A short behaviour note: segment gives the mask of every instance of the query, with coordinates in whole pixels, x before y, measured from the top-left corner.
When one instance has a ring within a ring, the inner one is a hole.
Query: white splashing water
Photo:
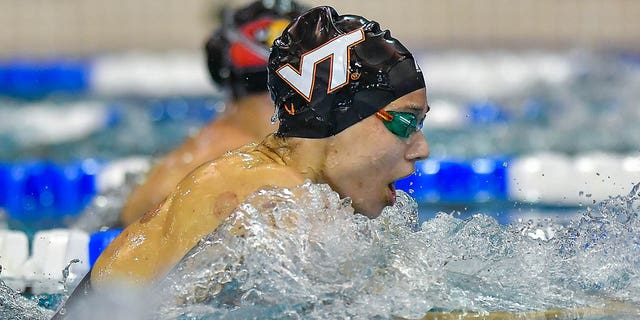
[[[7,320],[14,320],[31,319],[38,320],[51,318],[53,315],[53,311],[38,306],[37,303],[26,298],[6,285],[1,279],[0,281],[0,319]]]
[[[113,319],[114,314],[123,319],[151,318],[156,319],[294,319],[373,318],[386,319],[394,317],[419,318],[432,308],[480,312],[501,311],[517,312],[555,308],[600,307],[613,300],[634,306],[640,304],[640,221],[640,194],[637,186],[630,195],[611,198],[585,213],[581,218],[563,226],[552,221],[542,221],[503,226],[491,217],[479,214],[463,221],[445,213],[417,226],[417,207],[412,198],[399,190],[397,204],[385,210],[380,218],[372,220],[353,213],[349,199],[342,199],[327,186],[307,183],[292,189],[274,189],[257,192],[238,208],[221,227],[200,242],[152,293],[117,289],[89,299],[68,313],[68,319]]]
[[[593,212],[567,226],[546,222],[502,226],[490,216],[478,215],[464,221],[444,213],[416,228],[416,203],[407,194],[399,192],[399,201],[374,221],[353,213],[353,209],[326,185],[306,184],[295,189],[263,191],[252,197],[235,212],[228,221],[191,251],[163,284],[164,299],[158,318],[193,317],[266,318],[343,318],[355,316],[365,318],[398,316],[417,319],[433,308],[486,312],[500,310],[517,312],[522,311],[602,305],[608,299],[639,303],[640,289],[637,275],[640,268],[637,215],[640,204],[637,187],[631,196],[614,198],[602,204],[596,216]]]

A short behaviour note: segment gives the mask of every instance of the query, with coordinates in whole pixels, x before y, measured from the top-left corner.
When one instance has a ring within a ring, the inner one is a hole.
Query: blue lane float
[[[466,160],[444,159],[427,159],[416,164],[416,173],[396,183],[396,187],[411,194],[418,203],[426,204],[430,203],[449,204],[500,202],[506,201],[562,207],[569,206],[591,205],[612,196],[625,195],[630,192],[635,184],[640,183],[640,155],[636,154],[625,155],[595,152],[573,156],[556,153],[538,153],[511,158],[503,157],[491,157]]]
[[[92,267],[97,259],[100,255],[108,246],[123,230],[119,228],[109,229],[110,230],[99,231],[91,234],[89,242],[89,265]]]
[[[0,61],[0,95],[19,98],[34,99],[42,98],[54,93],[74,94],[74,95],[86,93],[90,90],[91,65],[89,61],[68,59],[59,59],[57,60],[18,60]]]
[[[7,201],[9,197],[9,193],[11,192],[10,188],[11,184],[10,185],[11,177],[11,164],[5,163],[0,162],[0,208],[6,207]]]
[[[176,97],[178,98],[155,99],[147,103],[149,119],[153,122],[176,121],[190,121],[198,123],[207,123],[215,118],[220,109],[225,104],[221,102],[216,102],[210,98],[202,97]]]
[[[74,58],[38,59],[12,59],[0,61],[0,95],[35,98],[52,93],[92,93],[109,96],[118,95],[164,96],[202,94],[211,94],[214,89],[207,73],[206,63],[200,52],[183,52],[153,53],[130,52],[111,55],[103,54],[94,56],[89,60]],[[529,55],[504,55],[510,59],[492,55],[479,60],[477,53],[464,55],[457,54],[453,55],[438,53],[434,55],[422,55],[417,58],[424,70],[428,70],[433,77],[439,79],[439,89],[465,95],[482,96],[491,93],[511,92],[527,86],[536,81],[555,83],[566,81],[573,75],[570,57],[553,53]],[[511,74],[495,70],[511,70],[517,74],[527,76],[513,77]]]
[[[87,159],[85,160],[62,165],[47,161],[40,161],[36,160],[10,164],[0,164],[0,185],[3,189],[0,193],[0,206],[5,208],[10,222],[16,224],[20,229],[33,230],[64,226],[66,218],[78,215],[96,193],[96,177],[97,171],[95,165],[89,165],[96,160]]]
[[[514,202],[555,206],[576,206],[594,203],[615,195],[626,195],[636,183],[640,183],[640,154],[622,155],[602,153],[579,154],[575,156],[553,153],[539,153],[512,158],[498,156],[469,159],[427,159],[416,164],[416,172],[407,178],[397,181],[396,188],[409,193],[421,204],[468,204]],[[123,187],[127,174],[147,171],[151,161],[144,157],[131,157],[103,163],[94,159],[89,159],[63,164],[46,161],[30,161],[15,163],[0,163],[0,206],[6,210],[11,220],[38,229],[55,226],[64,226],[65,219],[76,217],[95,195],[105,190]]]
[[[486,100],[479,101],[474,101],[470,103],[466,106],[466,110],[469,116],[471,122],[477,124],[484,124],[505,123],[511,120],[510,117],[511,117],[503,106],[495,102]]]
[[[214,108],[193,108],[193,102],[187,97],[210,96],[216,94],[216,89],[211,83],[203,60],[199,54],[132,54],[108,56],[97,56],[87,59],[60,58],[56,59],[17,59],[0,61],[0,96],[33,100],[45,98],[54,95],[87,95],[103,97],[142,97],[167,98],[158,102],[152,102],[150,106],[150,116],[156,120],[189,118],[205,122],[211,120],[215,115]],[[497,101],[471,99],[458,105],[451,103],[449,110],[440,106],[434,108],[426,124],[452,128],[468,125],[483,125],[504,123],[522,120],[528,115],[514,115],[508,108]],[[528,65],[525,60],[522,65]]]
[[[395,187],[412,195],[418,203],[453,203],[501,201],[509,200],[506,183],[507,175],[508,159],[500,157],[495,158],[481,158],[470,160],[443,159],[439,160],[429,159],[417,163],[415,173],[408,177],[397,182]]]

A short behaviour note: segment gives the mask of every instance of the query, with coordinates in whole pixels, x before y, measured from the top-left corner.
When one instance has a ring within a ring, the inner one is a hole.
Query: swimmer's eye
[[[376,117],[381,120],[390,132],[399,137],[404,138],[408,138],[413,132],[421,130],[424,122],[424,117],[418,124],[417,117],[414,113],[408,112],[404,112],[380,110],[376,113]]]

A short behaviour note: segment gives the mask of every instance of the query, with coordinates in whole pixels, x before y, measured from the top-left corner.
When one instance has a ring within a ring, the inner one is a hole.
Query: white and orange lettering
[[[349,49],[365,39],[364,33],[362,29],[357,29],[346,34],[339,36],[304,54],[301,58],[299,71],[294,68],[289,64],[282,66],[276,71],[279,76],[308,101],[311,102],[316,76],[316,68],[317,64],[327,59],[331,59],[331,65],[329,77],[329,85],[326,93],[330,93],[338,89],[347,84],[349,80],[348,71],[350,61]]]

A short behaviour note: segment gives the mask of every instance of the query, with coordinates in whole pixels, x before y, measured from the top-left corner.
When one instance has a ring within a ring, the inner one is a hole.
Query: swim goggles
[[[380,110],[374,115],[383,122],[387,129],[395,135],[402,138],[409,138],[412,132],[421,130],[423,125],[423,120],[418,125],[417,117],[414,113],[408,112],[388,111],[384,110]]]

